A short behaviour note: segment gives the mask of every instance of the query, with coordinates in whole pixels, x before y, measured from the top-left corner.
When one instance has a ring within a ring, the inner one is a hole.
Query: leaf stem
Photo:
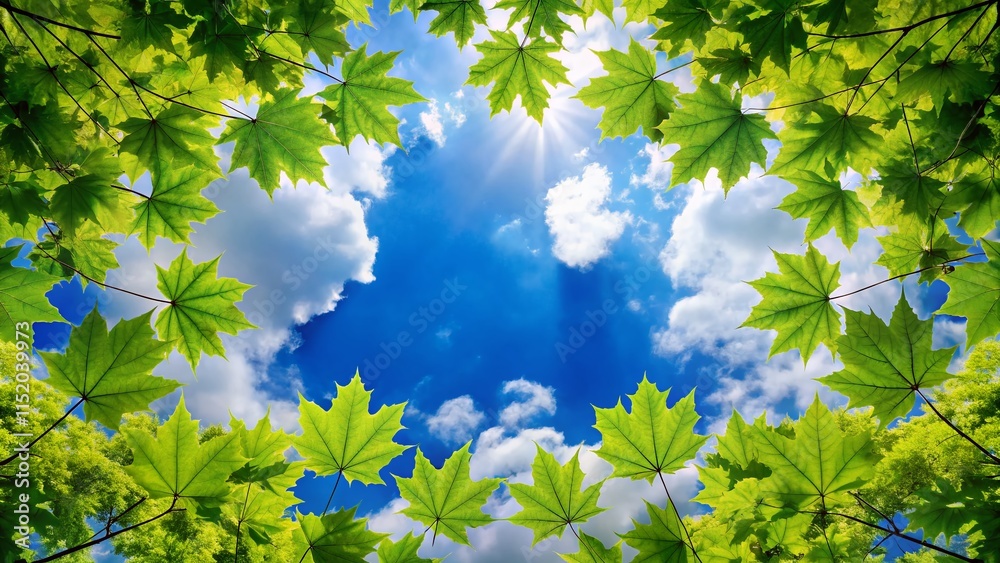
[[[332,500],[341,480],[343,475],[343,471],[338,471],[338,475],[334,486],[329,497],[325,507],[322,514],[326,514],[332,502]]]
[[[187,510],[184,508],[175,508],[178,497],[175,496],[169,508],[160,514],[138,523],[116,531],[108,533],[97,539],[86,542],[73,547],[43,558],[34,560],[34,563],[43,563],[61,558],[76,552],[101,543],[116,536],[150,523],[155,521],[173,512],[181,512]]]
[[[168,305],[173,305],[174,303],[170,301],[145,295],[99,281],[85,274],[78,269],[55,257],[50,254],[42,247],[36,245],[35,248],[42,252],[46,257],[81,276],[83,278],[106,289],[110,289],[148,300]],[[45,226],[49,227],[47,221]],[[51,228],[49,228],[51,234]]]
[[[900,32],[907,32],[938,19],[950,17],[997,3],[998,0],[986,0],[976,4],[968,6],[948,12],[934,15],[908,25],[894,28],[890,28],[852,34],[838,35],[827,34],[811,32],[806,33],[811,36],[835,39],[840,39],[859,38],[882,34]]]
[[[884,532],[896,537],[918,544],[922,546],[956,558],[971,563],[983,563],[983,560],[971,558],[938,546],[934,544],[903,533],[847,514],[825,511],[821,512],[817,511],[803,511],[804,513],[834,516],[841,517],[855,522]]]
[[[699,562],[702,561],[693,544],[693,541],[690,533],[676,505],[673,500],[666,483],[662,472],[658,471],[657,474],[666,494],[669,503],[678,519],[678,520],[687,538],[687,546],[691,549],[692,553]]]
[[[234,563],[238,563],[238,557],[240,542],[240,532],[242,523],[244,519],[249,500],[249,496],[253,482],[247,482],[247,490],[244,502],[238,522],[235,534]]]
[[[680,69],[690,65],[694,63],[695,59],[692,58],[692,60],[669,69],[658,74],[653,77],[653,80],[656,80],[665,75],[669,73]]]
[[[995,464],[1000,465],[1000,458],[995,455],[986,448],[960,429],[939,411],[923,392],[919,388],[914,390],[923,400],[928,407],[944,422],[960,436],[974,446],[989,458]]]
[[[587,542],[583,541],[582,539],[573,526],[572,522],[566,522],[569,528],[578,541],[579,545],[580,545],[589,552],[595,561],[603,561],[603,558],[600,557]]]
[[[912,275],[924,272],[925,271],[939,268],[950,263],[962,261],[967,259],[985,255],[981,252],[976,252],[960,257],[946,260],[936,264],[905,273],[890,277],[853,291],[828,297],[828,301],[844,298],[873,288],[886,283]]]
[[[53,423],[44,431],[30,442],[27,447],[28,450],[33,446],[51,431],[61,424],[61,423],[85,401],[81,397],[77,402],[58,419]],[[18,458],[18,454],[16,452],[0,462],[0,467],[7,465]]]

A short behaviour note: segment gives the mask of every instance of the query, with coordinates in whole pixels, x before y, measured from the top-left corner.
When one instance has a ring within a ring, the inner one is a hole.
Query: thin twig
[[[177,503],[178,497],[174,497],[173,501],[167,510],[153,517],[128,527],[106,534],[100,538],[86,542],[44,558],[34,560],[34,563],[44,563],[61,558],[76,552],[93,546],[103,542],[116,536],[134,529],[157,520],[171,513],[185,511],[185,508],[175,508]]]
[[[32,440],[27,446],[28,450],[45,436],[59,425],[78,407],[85,401],[81,397],[77,402],[58,419],[39,435]],[[15,453],[0,462],[0,467],[7,465],[19,457],[19,453]]]
[[[837,35],[809,32],[806,34],[813,36],[835,39],[840,39],[859,38],[882,34],[900,32],[907,32],[938,19],[954,16],[989,5],[995,4],[998,0],[986,0],[972,5],[949,12],[934,15],[914,23],[904,26],[851,34]]]
[[[64,28],[83,33],[89,36],[94,36],[117,40],[120,39],[120,36],[86,29],[54,20],[48,18],[13,6],[7,1],[0,0],[0,7],[12,13],[23,15],[39,22],[44,22]]]
[[[967,259],[985,255],[980,252],[978,253],[972,253],[964,256],[943,261],[934,265],[922,268],[906,273],[897,275],[880,281],[850,292],[828,297],[830,301],[847,297],[867,290],[894,280],[900,279],[905,277],[941,267],[950,263],[966,260]]]
[[[989,458],[991,459],[994,464],[1000,465],[1000,458],[995,455],[967,434],[960,429],[946,417],[938,411],[934,405],[924,394],[920,388],[914,390],[924,401],[927,406],[944,422],[958,434],[978,449]]]

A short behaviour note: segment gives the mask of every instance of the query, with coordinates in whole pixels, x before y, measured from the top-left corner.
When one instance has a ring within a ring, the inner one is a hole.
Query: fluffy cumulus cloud
[[[473,437],[473,432],[485,421],[485,414],[476,409],[473,399],[468,394],[444,401],[435,413],[427,418],[426,423],[431,434],[446,443],[454,445],[465,443]]]
[[[611,211],[606,207],[611,195],[611,175],[605,167],[593,163],[586,166],[581,175],[565,179],[548,190],[545,198],[546,204],[545,213],[546,223],[554,240],[552,251],[556,258],[571,267],[586,269],[610,253],[611,244],[619,239],[632,219],[630,212]]]
[[[556,406],[553,388],[544,386],[537,383],[521,378],[516,380],[504,382],[503,393],[516,398],[501,410],[499,417],[502,424],[509,427],[517,426],[530,421],[540,414],[544,413],[550,415],[555,414]]]
[[[748,416],[766,410],[773,411],[782,403],[788,408],[804,408],[817,392],[832,403],[840,400],[812,379],[839,368],[824,347],[818,350],[805,367],[797,352],[766,359],[775,333],[739,327],[761,297],[745,283],[777,269],[772,251],[802,255],[805,220],[795,220],[775,208],[794,186],[768,176],[741,181],[726,197],[715,179],[702,186],[699,182],[687,187],[681,210],[672,223],[670,238],[660,254],[661,265],[675,287],[688,294],[671,305],[664,325],[654,331],[653,346],[658,353],[684,361],[696,352],[712,357],[717,364],[703,369],[698,385],[710,401],[726,407],[735,407]],[[868,228],[849,252],[833,234],[826,235],[814,244],[833,261],[841,261],[840,292],[862,287],[887,276],[885,269],[872,265],[880,250],[874,231]],[[866,293],[837,301],[837,306],[863,310],[871,306],[879,315],[888,316],[900,290],[898,285],[886,284]]]
[[[228,359],[203,356],[195,378],[185,360],[175,353],[155,373],[185,382],[188,404],[194,415],[208,422],[228,422],[229,412],[251,423],[271,408],[272,417],[285,427],[293,427],[296,421],[294,394],[300,384],[296,373],[282,373],[282,385],[272,385],[267,376],[274,356],[281,348],[297,345],[295,326],[334,309],[349,281],[370,283],[378,241],[366,231],[363,198],[384,196],[388,183],[385,161],[388,151],[358,143],[352,145],[350,159],[343,147],[323,149],[330,165],[325,171],[326,185],[284,182],[271,199],[247,177],[245,170],[233,173],[227,181],[218,181],[203,192],[223,211],[193,232],[188,254],[196,263],[219,257],[219,276],[234,277],[253,286],[238,306],[258,329],[223,338]],[[126,280],[126,286],[148,295],[157,295],[155,264],[168,264],[182,248],[161,238],[150,254],[132,237],[116,251],[122,269],[110,274],[111,279]],[[102,307],[111,318],[130,317],[149,309],[148,303],[123,295],[110,295]]]
[[[531,466],[536,454],[536,443],[563,463],[579,452],[579,463],[585,475],[583,487],[609,477],[612,467],[594,453],[600,444],[569,444],[562,433],[550,427],[499,424],[482,431],[475,440],[470,468],[471,478],[502,477],[513,483],[532,483]],[[499,520],[481,528],[469,529],[468,534],[474,549],[459,545],[441,536],[432,542],[428,533],[420,550],[421,557],[448,557],[449,561],[464,563],[507,563],[513,561],[552,563],[562,561],[558,554],[577,552],[577,541],[568,530],[559,538],[549,538],[532,546],[532,531]],[[618,541],[615,532],[624,532],[632,527],[632,519],[648,523],[644,500],[665,507],[666,495],[659,482],[652,485],[643,480],[614,479],[604,482],[598,502],[605,511],[581,525],[580,529],[610,545]],[[420,535],[427,527],[398,513],[409,504],[404,499],[398,498],[369,516],[371,529],[392,534],[397,539],[410,532]],[[682,514],[696,513],[696,508],[689,500],[697,493],[697,471],[692,465],[665,479]],[[546,413],[549,403],[553,413],[557,407],[549,389],[534,382],[520,379],[503,383],[501,390],[510,400],[507,406],[526,402],[525,398],[545,397]],[[521,510],[518,504],[503,486],[489,498],[484,510],[496,519],[509,517]],[[636,552],[627,546],[624,549],[628,558]]]

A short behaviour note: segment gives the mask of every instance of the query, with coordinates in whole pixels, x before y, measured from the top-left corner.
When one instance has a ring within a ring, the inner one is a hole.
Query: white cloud
[[[611,211],[605,207],[611,194],[611,175],[605,167],[592,163],[584,168],[582,175],[569,178],[560,182],[546,193],[545,220],[554,239],[553,250],[555,257],[571,267],[585,269],[610,253],[610,245],[621,236],[626,225],[632,221],[631,213]]]
[[[672,206],[664,198],[664,191],[670,187],[673,164],[668,159],[679,150],[679,145],[673,144],[662,146],[652,143],[647,143],[639,155],[649,157],[649,162],[641,175],[633,174],[630,179],[630,184],[645,187],[655,191],[654,200],[654,206],[659,210],[667,209]]]
[[[431,434],[447,444],[462,444],[468,441],[473,437],[473,433],[482,423],[485,419],[485,414],[476,409],[472,398],[468,394],[445,401],[440,406],[436,412],[427,419],[428,428]]]
[[[508,404],[500,413],[500,422],[509,427],[522,425],[541,413],[552,415],[556,410],[556,404],[553,388],[543,386],[535,382],[521,378],[516,380],[504,382],[503,394],[516,396],[520,398]]]
[[[328,187],[300,182],[296,188],[286,181],[273,195],[273,201],[247,177],[245,170],[230,175],[230,180],[216,182],[204,192],[223,212],[195,228],[187,254],[197,263],[220,256],[219,275],[254,285],[237,305],[259,329],[224,338],[228,361],[203,355],[195,380],[185,362],[177,353],[157,369],[158,374],[187,382],[185,395],[193,415],[207,422],[229,422],[227,409],[251,423],[272,406],[272,417],[287,428],[295,424],[294,402],[295,378],[270,387],[267,377],[274,356],[280,349],[297,345],[295,326],[333,309],[344,296],[344,287],[350,281],[370,283],[378,241],[367,233],[363,204],[353,194],[359,192],[378,198],[386,194],[388,170],[383,162],[390,151],[354,142],[349,159],[343,147],[323,149],[331,165],[324,171]],[[115,252],[122,268],[108,275],[136,292],[157,296],[155,264],[167,264],[179,253],[182,246],[160,239],[150,254],[132,237]],[[150,302],[110,292],[101,307],[110,318],[131,317],[149,309]],[[267,389],[282,389],[277,395]]]
[[[343,193],[363,193],[375,198],[382,198],[386,196],[391,171],[385,160],[395,153],[396,148],[393,144],[382,147],[358,139],[351,143],[349,150],[342,146],[324,147],[321,151],[329,165],[324,169],[324,183],[331,191]]]
[[[444,146],[446,138],[441,114],[439,110],[437,101],[433,99],[429,101],[429,110],[419,114],[419,118],[421,123],[421,131],[440,146]]]
[[[428,110],[419,114],[420,124],[418,130],[432,140],[439,146],[444,146],[446,139],[445,127],[446,121],[455,127],[460,127],[464,124],[466,117],[459,104],[454,104],[445,101],[444,108],[444,113],[442,113],[437,100],[432,98],[428,103]],[[464,96],[460,90],[453,96],[460,101]]]

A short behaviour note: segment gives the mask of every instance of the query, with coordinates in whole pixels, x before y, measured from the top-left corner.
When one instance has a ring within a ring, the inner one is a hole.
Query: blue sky
[[[720,430],[732,407],[752,417],[767,409],[773,421],[801,412],[817,391],[833,405],[840,400],[811,380],[838,368],[824,350],[804,366],[795,353],[765,361],[771,334],[738,327],[758,297],[745,283],[775,267],[768,248],[801,254],[804,223],[772,209],[791,187],[768,178],[742,181],[725,202],[716,180],[680,186],[668,193],[671,148],[648,145],[644,137],[599,141],[598,113],[568,98],[577,88],[559,87],[541,128],[519,107],[490,119],[485,90],[462,86],[468,67],[479,57],[470,46],[459,52],[450,36],[438,39],[425,34],[430,17],[424,14],[415,26],[408,12],[381,21],[378,2],[374,16],[381,29],[353,30],[352,45],[368,41],[368,50],[403,50],[393,74],[409,79],[430,102],[399,110],[406,151],[354,143],[349,151],[329,148],[326,185],[283,186],[272,202],[239,171],[205,192],[225,211],[195,231],[191,256],[202,261],[224,252],[220,272],[256,285],[240,306],[261,329],[226,339],[228,361],[204,357],[196,378],[176,353],[157,373],[186,382],[188,407],[206,423],[228,422],[228,410],[252,423],[269,409],[273,420],[294,431],[298,392],[326,407],[332,392],[360,369],[376,404],[409,402],[400,441],[419,445],[436,464],[464,440],[474,440],[475,472],[525,479],[536,441],[566,460],[578,445],[591,449],[599,440],[591,405],[612,406],[618,397],[633,392],[644,372],[662,387],[673,387],[671,403],[697,386],[701,433]],[[635,27],[622,28],[597,15],[579,35],[566,37],[571,80],[578,86],[602,72],[590,49],[625,48]],[[50,294],[68,319],[78,322],[96,299],[109,317],[131,317],[148,309],[148,304],[73,283]],[[338,489],[335,506],[361,505],[376,528],[401,534],[415,525],[390,513],[401,506],[392,486]],[[854,289],[885,277],[885,270],[871,265],[880,250],[871,231],[849,253],[830,235],[817,243],[829,255],[842,258],[842,287]],[[583,528],[608,541],[642,510],[642,498],[662,502],[658,489],[626,482],[607,487],[617,507]],[[167,263],[181,248],[161,240],[149,256],[133,238],[117,252],[123,268],[110,279],[154,292],[153,262]],[[474,544],[503,546],[476,557],[444,541],[426,554],[453,553],[459,561],[506,561],[531,541],[522,531],[500,523],[473,534]],[[898,297],[898,284],[888,284],[842,304],[887,315]],[[321,510],[333,480],[306,480],[296,489],[307,510]],[[673,478],[679,499],[693,496],[695,472],[690,467]],[[939,345],[960,340],[962,325],[939,320]],[[598,479],[608,469],[589,452],[582,458],[590,479]],[[64,327],[40,330],[39,342],[58,349]],[[540,547],[543,561],[557,550],[575,551],[569,538]],[[489,509],[499,517],[510,513],[511,500],[497,495]],[[389,467],[391,472],[408,476],[412,451]],[[155,405],[164,414],[176,405],[176,394]],[[677,83],[685,88],[691,79],[681,71]]]

